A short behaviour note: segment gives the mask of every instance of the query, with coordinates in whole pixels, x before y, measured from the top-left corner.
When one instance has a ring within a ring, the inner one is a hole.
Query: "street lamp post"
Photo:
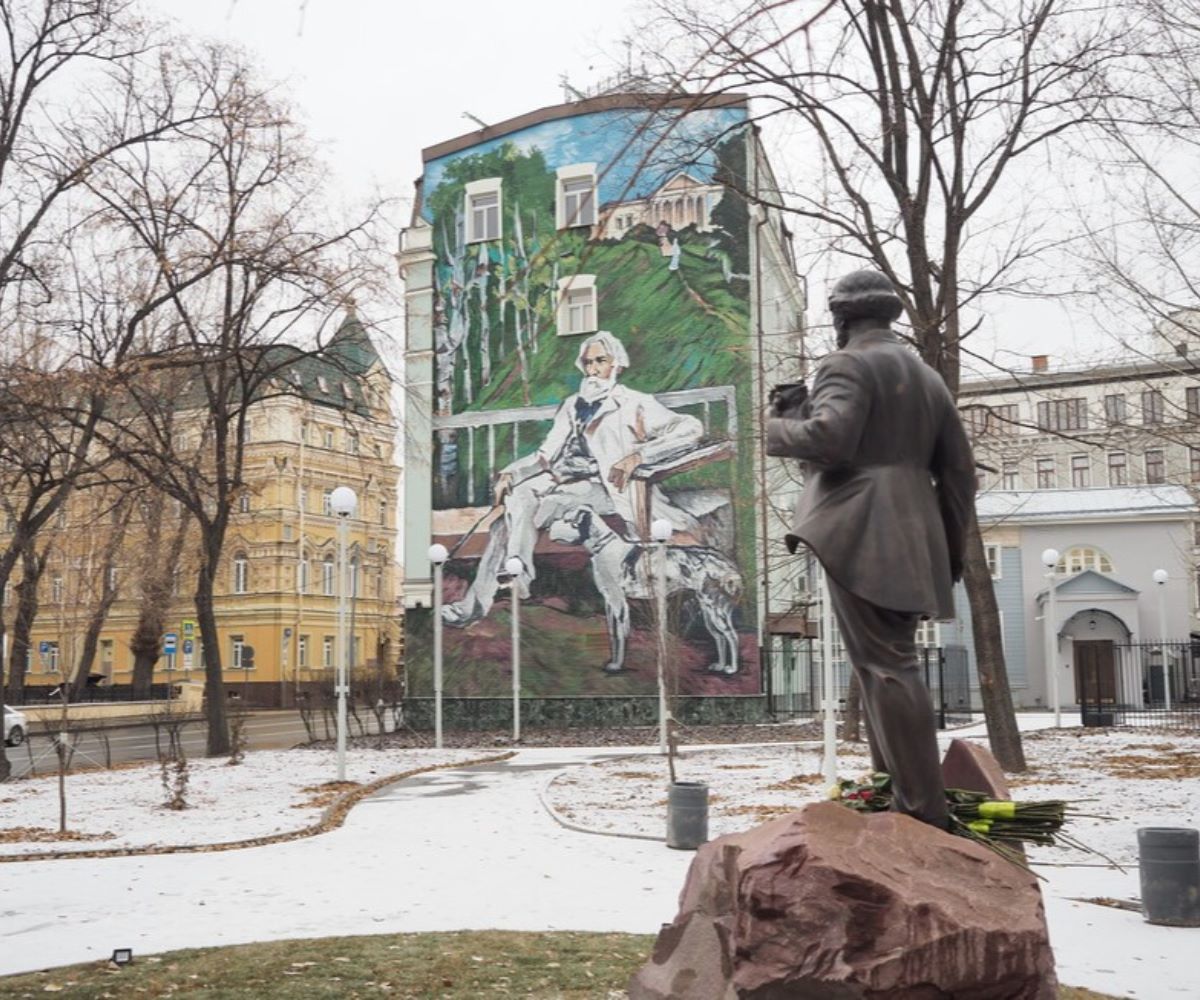
[[[1054,713],[1054,724],[1056,728],[1061,727],[1061,711],[1057,657],[1058,640],[1057,635],[1056,590],[1056,571],[1060,556],[1058,549],[1048,548],[1042,552],[1042,562],[1047,571],[1048,593],[1046,611],[1044,618],[1045,626],[1046,671],[1049,682],[1049,696],[1052,702]]]
[[[345,761],[347,714],[347,698],[349,691],[349,639],[347,626],[348,596],[350,578],[347,555],[349,522],[357,507],[357,497],[353,489],[340,485],[331,492],[330,507],[337,520],[338,566],[339,591],[337,617],[337,659],[335,689],[337,700],[337,773],[339,782],[345,782]]]
[[[1169,578],[1168,572],[1164,569],[1157,569],[1151,574],[1157,590],[1157,603],[1159,631],[1159,638],[1164,686],[1164,707],[1166,711],[1171,711],[1171,683],[1167,644],[1166,606],[1165,601],[1165,586]]]
[[[520,597],[521,575],[525,566],[519,557],[512,556],[505,562],[505,568],[510,578],[512,607],[511,618],[513,721],[513,743],[520,741]]]
[[[666,638],[666,546],[672,536],[674,529],[670,521],[661,517],[651,524],[651,536],[654,543],[657,564],[654,570],[658,625],[657,634],[657,666],[659,702],[659,748],[661,755],[668,752],[668,714],[665,669],[667,643]]]
[[[832,787],[838,779],[834,685],[833,640],[833,617],[828,574],[822,568],[821,575],[823,596],[821,614],[822,668],[822,684],[824,699],[823,742],[823,776],[827,787]]]
[[[433,658],[435,709],[435,747],[440,749],[443,745],[442,718],[443,656],[442,644],[443,632],[442,612],[443,581],[443,567],[448,557],[448,551],[444,545],[435,542],[428,550],[428,555],[433,568],[433,592],[432,596],[433,614]]]

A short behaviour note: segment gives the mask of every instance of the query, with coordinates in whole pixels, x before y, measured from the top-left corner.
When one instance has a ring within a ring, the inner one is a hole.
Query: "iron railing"
[[[807,721],[819,716],[822,710],[820,640],[786,636],[773,636],[762,646],[764,686],[771,718]],[[969,723],[971,719],[970,675],[967,651],[961,646],[920,648],[921,669],[931,695],[939,729]],[[849,672],[844,661],[835,661],[834,684],[839,711],[844,710],[849,684]]]
[[[1098,648],[1085,657],[1077,651],[1075,668],[1082,721],[1085,726],[1132,726],[1177,729],[1200,729],[1200,643],[1187,640],[1168,640],[1120,644],[1098,644]]]

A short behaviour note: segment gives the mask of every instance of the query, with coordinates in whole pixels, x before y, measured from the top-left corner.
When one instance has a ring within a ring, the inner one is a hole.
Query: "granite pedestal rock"
[[[746,832],[720,838],[700,848],[688,874],[675,921],[661,930],[651,959],[630,981],[630,1000],[850,1000],[854,998],[891,998],[895,1000],[1052,1000],[1058,989],[1040,892],[1034,876],[982,846],[896,813],[859,814],[835,802],[817,803]],[[987,764],[966,748],[960,751],[964,765]]]

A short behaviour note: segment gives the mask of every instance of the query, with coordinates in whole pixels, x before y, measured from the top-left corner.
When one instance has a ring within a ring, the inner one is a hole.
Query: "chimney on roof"
[[[1044,373],[1048,371],[1048,355],[1035,355],[1031,357],[1031,369],[1033,373]]]

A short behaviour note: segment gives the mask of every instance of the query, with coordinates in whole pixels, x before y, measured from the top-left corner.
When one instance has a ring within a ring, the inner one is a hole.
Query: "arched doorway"
[[[1072,641],[1072,663],[1075,687],[1075,699],[1085,714],[1109,711],[1119,705],[1139,704],[1140,695],[1140,678],[1123,669],[1119,649],[1128,647],[1132,631],[1119,616],[1108,610],[1093,607],[1076,611],[1063,625],[1061,635]]]

